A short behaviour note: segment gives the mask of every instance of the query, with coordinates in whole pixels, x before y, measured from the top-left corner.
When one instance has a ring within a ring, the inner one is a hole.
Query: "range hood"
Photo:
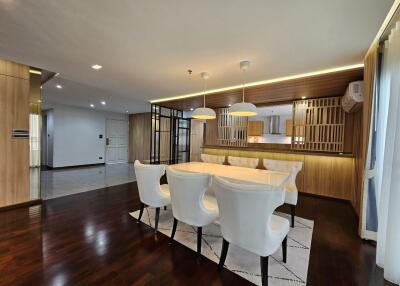
[[[266,116],[266,123],[265,132],[268,134],[280,134],[279,125],[280,127],[280,117],[281,116],[277,115]]]

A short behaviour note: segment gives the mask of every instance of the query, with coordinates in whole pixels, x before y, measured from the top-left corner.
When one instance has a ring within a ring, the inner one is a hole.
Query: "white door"
[[[126,163],[128,160],[128,123],[127,121],[107,119],[106,124],[106,164],[122,163]]]

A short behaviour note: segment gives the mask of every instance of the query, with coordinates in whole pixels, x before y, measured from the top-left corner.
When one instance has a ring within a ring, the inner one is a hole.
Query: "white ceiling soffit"
[[[42,98],[43,106],[46,107],[48,103],[55,103],[87,108],[93,109],[89,106],[93,104],[95,110],[103,110],[121,113],[129,113],[150,112],[150,104],[144,101],[119,95],[106,90],[88,86],[80,83],[65,79],[60,76],[58,76],[49,81],[42,86]],[[102,101],[106,101],[106,105],[101,104]],[[61,85],[61,89],[57,88],[57,85]]]
[[[230,0],[182,1],[140,1],[126,0],[114,1],[102,0],[72,1],[51,0],[0,0],[0,57],[61,73],[64,79],[106,91],[110,97],[117,95],[145,102],[154,99],[202,91],[202,81],[198,74],[205,70],[211,73],[207,88],[213,89],[240,84],[243,80],[252,82],[360,63],[392,4],[394,0],[319,0],[297,1],[290,0],[276,1],[255,0],[249,1]],[[252,66],[244,78],[238,67],[240,60],[252,60]],[[102,65],[103,69],[95,71],[90,68],[94,64]],[[189,77],[185,71],[190,68],[194,74]]]

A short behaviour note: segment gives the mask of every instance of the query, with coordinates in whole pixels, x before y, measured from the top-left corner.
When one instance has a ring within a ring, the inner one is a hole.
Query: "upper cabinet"
[[[249,121],[248,130],[248,136],[262,136],[263,134],[264,126],[264,122],[262,121]]]

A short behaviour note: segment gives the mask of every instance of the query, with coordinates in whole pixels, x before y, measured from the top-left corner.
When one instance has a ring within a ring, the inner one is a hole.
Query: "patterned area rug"
[[[269,285],[283,285],[287,286],[298,285],[306,285],[310,251],[314,221],[296,217],[295,222],[295,227],[290,229],[288,236],[288,242],[287,263],[282,263],[282,252],[281,248],[269,258]],[[261,285],[261,278],[260,261],[259,256],[249,252],[230,244],[228,253],[224,267],[257,285]],[[222,238],[219,223],[215,222],[203,228],[202,255],[218,264],[221,251],[222,243]],[[196,251],[197,232],[197,228],[183,223],[179,221],[174,240],[195,251]],[[169,206],[168,210],[161,210],[160,214],[159,231],[170,237],[173,221],[172,211]],[[151,227],[154,227],[155,208],[146,208],[143,214],[141,221]],[[139,211],[129,213],[133,217],[138,219]],[[289,215],[280,213],[275,214],[285,217],[289,219]]]

